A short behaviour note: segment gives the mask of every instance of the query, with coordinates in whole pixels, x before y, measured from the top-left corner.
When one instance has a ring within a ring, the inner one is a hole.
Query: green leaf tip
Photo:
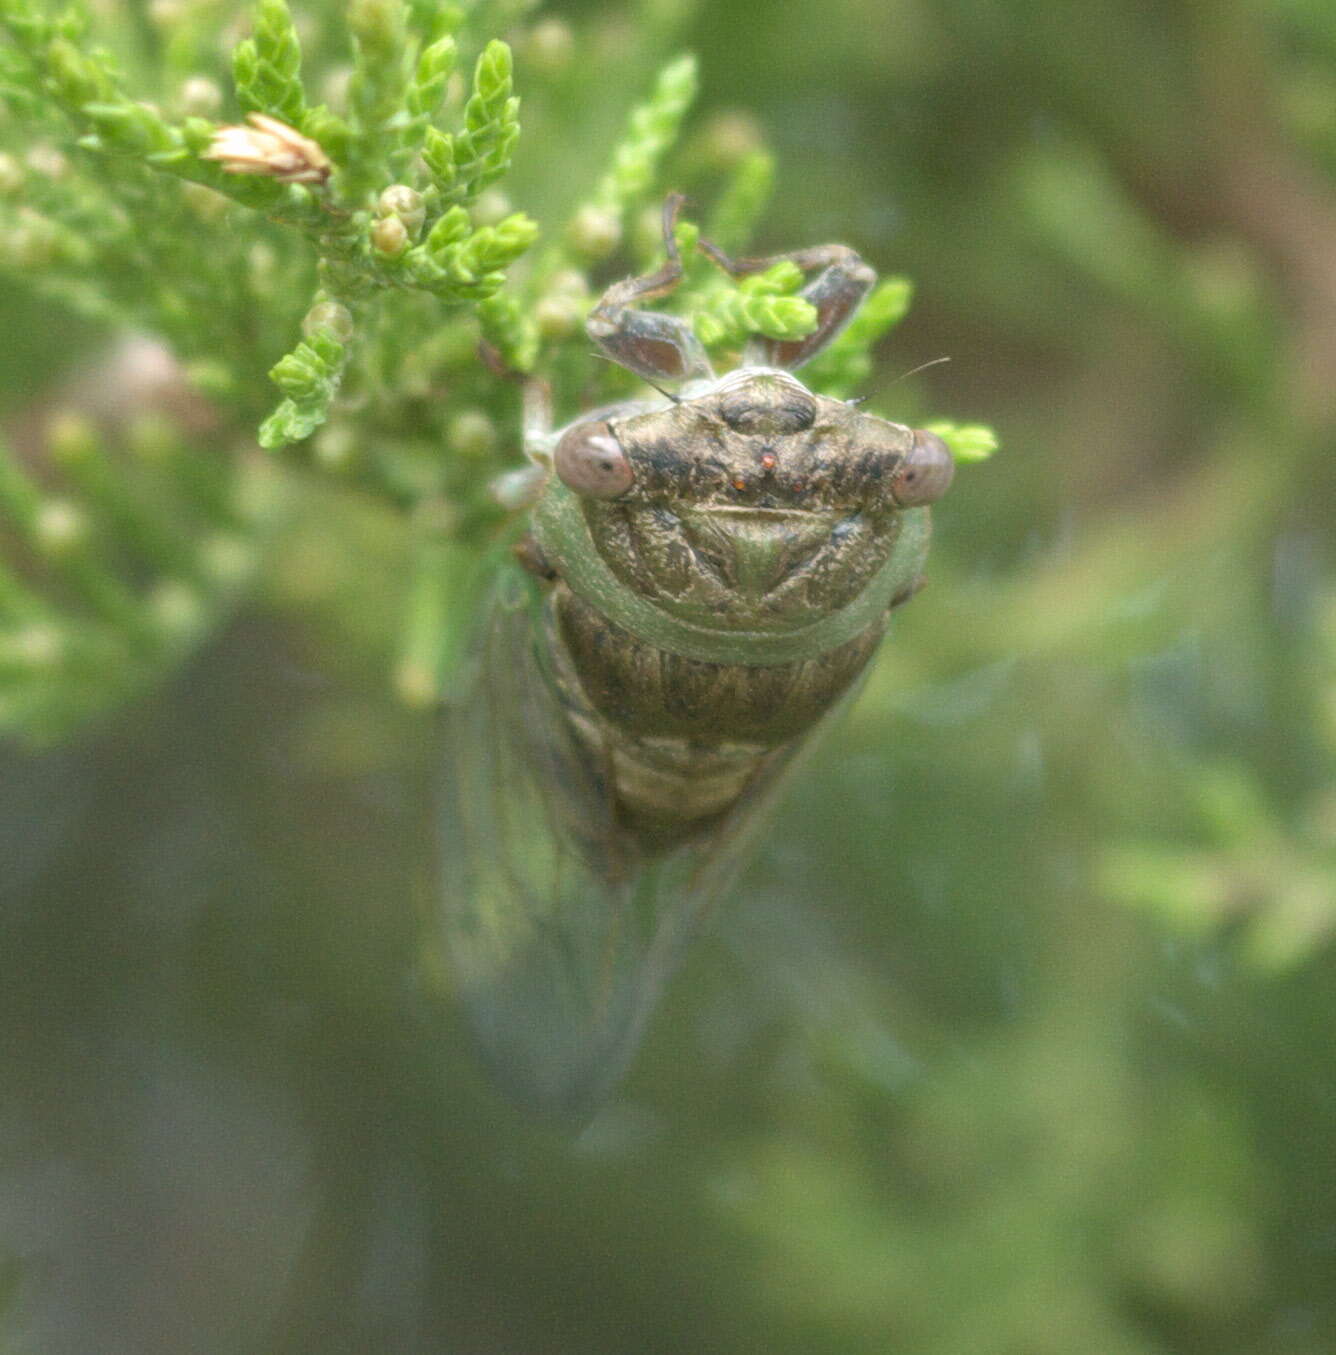
[[[503,40],[492,39],[478,59],[475,67],[474,88],[482,109],[488,111],[494,111],[499,103],[510,96],[512,88],[513,58],[510,47]]]
[[[677,139],[683,119],[694,101],[698,87],[696,57],[688,53],[673,60],[661,70],[649,99],[631,111],[624,134],[613,151],[611,166],[597,185],[590,206],[620,215],[654,187],[662,157]]]
[[[950,422],[936,421],[925,426],[926,430],[935,434],[943,439],[957,464],[965,465],[981,462],[990,458],[998,449],[998,440],[993,430],[986,425],[978,424],[958,425]]]
[[[469,203],[507,171],[520,128],[518,120],[519,100],[512,95],[512,56],[506,43],[494,39],[479,57],[474,68],[472,93],[464,108],[464,127],[454,136],[429,128],[424,139],[423,158],[445,203]]]
[[[261,446],[270,450],[304,439],[325,421],[340,385],[348,356],[348,347],[329,329],[316,329],[270,369],[270,377],[286,397],[260,427],[258,437]]]
[[[301,46],[286,0],[261,0],[256,9],[253,37],[238,44],[233,53],[233,76],[239,102],[244,110],[267,113],[295,126],[299,126],[306,110],[306,99],[300,78]]]

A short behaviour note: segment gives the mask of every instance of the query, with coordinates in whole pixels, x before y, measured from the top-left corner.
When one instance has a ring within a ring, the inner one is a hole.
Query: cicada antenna
[[[923,363],[895,378],[891,384],[895,384],[932,367],[952,361],[950,356],[942,356]]]
[[[951,361],[950,356],[943,356],[923,363],[903,373],[892,380],[890,384],[895,384],[931,367]],[[844,400],[845,404],[852,407],[857,407],[870,399],[871,395],[861,395]]]

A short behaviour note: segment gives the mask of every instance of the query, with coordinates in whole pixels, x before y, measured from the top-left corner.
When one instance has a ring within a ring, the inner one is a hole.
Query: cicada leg
[[[679,317],[635,309],[640,303],[666,294],[676,288],[684,273],[673,230],[685,198],[672,193],[664,203],[663,232],[666,261],[656,272],[626,279],[609,287],[588,317],[586,328],[590,336],[613,360],[647,380],[683,380],[714,375],[706,353],[687,321]]]
[[[532,506],[551,470],[551,453],[554,441],[552,411],[552,395],[550,383],[544,378],[523,373],[509,367],[496,350],[484,342],[479,345],[479,357],[495,375],[520,383],[522,395],[522,448],[527,464],[497,476],[489,486],[493,499],[508,511],[516,512]]]

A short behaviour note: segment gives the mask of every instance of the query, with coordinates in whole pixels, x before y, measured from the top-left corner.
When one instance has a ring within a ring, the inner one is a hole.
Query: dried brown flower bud
[[[209,148],[201,157],[221,162],[224,172],[268,176],[285,183],[324,183],[331,173],[331,163],[318,143],[304,136],[288,125],[268,115],[253,112],[248,115],[249,126],[230,125],[217,128]]]

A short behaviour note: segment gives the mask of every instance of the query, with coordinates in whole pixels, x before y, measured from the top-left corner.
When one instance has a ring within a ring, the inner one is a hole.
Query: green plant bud
[[[353,66],[345,64],[333,67],[324,77],[320,85],[321,100],[335,110],[346,111],[349,104],[349,93],[353,75]]]
[[[493,228],[498,239],[503,242],[506,250],[521,251],[537,240],[540,231],[538,223],[521,211],[509,215]]]
[[[497,224],[511,212],[512,208],[509,198],[501,189],[490,188],[483,191],[471,206],[470,215],[475,226],[488,226]]]
[[[1199,245],[1188,256],[1184,270],[1185,278],[1200,309],[1229,323],[1246,325],[1249,314],[1256,314],[1262,305],[1263,285],[1256,260],[1242,242],[1213,240]]]
[[[288,504],[291,486],[269,461],[252,459],[242,464],[242,473],[237,476],[229,494],[230,510],[245,523],[258,524],[268,521]]]
[[[513,64],[510,50],[506,43],[494,38],[487,45],[475,66],[474,83],[478,99],[490,107],[510,96]]]
[[[36,542],[42,551],[53,556],[63,555],[76,548],[87,538],[88,520],[83,511],[72,501],[62,498],[53,498],[41,503],[33,525]]]
[[[0,152],[0,196],[15,196],[22,190],[25,177],[23,168],[17,158],[7,153]]]
[[[82,54],[71,42],[63,38],[53,41],[48,52],[48,62],[52,79],[58,91],[68,103],[80,106],[96,101],[108,92],[106,77],[96,64]]]
[[[388,216],[376,220],[370,230],[372,243],[377,252],[388,257],[395,257],[402,253],[408,246],[410,239],[409,233],[402,220],[396,216]]]
[[[404,658],[395,667],[392,681],[395,694],[409,709],[424,710],[436,705],[440,698],[439,686],[433,669],[428,665],[414,658]]]
[[[407,93],[407,107],[410,114],[424,121],[431,118],[440,108],[449,78],[453,71],[457,53],[453,39],[446,37],[424,48],[419,58],[416,71]]]
[[[196,634],[207,622],[207,613],[203,600],[196,589],[179,580],[163,580],[152,589],[148,598],[148,612],[157,628],[174,638],[183,638]]]
[[[532,505],[540,491],[546,473],[541,466],[531,465],[503,473],[492,480],[488,487],[489,496],[506,511],[518,511]]]
[[[37,622],[23,627],[4,637],[0,655],[16,664],[34,671],[48,670],[57,667],[63,658],[66,645],[65,633],[59,627],[47,622]]]
[[[449,189],[457,176],[454,154],[454,142],[451,136],[432,126],[428,126],[425,132],[421,152],[423,162],[435,181],[437,188],[443,191]]]
[[[631,246],[637,258],[648,260],[660,256],[662,248],[662,204],[647,204],[635,213],[629,224]]]
[[[33,172],[49,179],[59,179],[65,176],[69,167],[68,159],[61,151],[50,145],[40,144],[30,148],[25,157],[26,164]]]
[[[399,38],[402,19],[402,5],[399,0],[354,0],[346,9],[349,28],[363,45],[372,49],[383,50],[393,45]]]
[[[414,506],[412,517],[415,530],[424,535],[438,537],[448,536],[457,530],[460,520],[460,512],[454,502],[440,494],[435,494],[422,500]]]
[[[615,250],[620,243],[622,235],[620,218],[615,211],[590,205],[586,205],[578,210],[568,226],[567,241],[571,248],[584,257],[594,261],[605,258]]]
[[[130,422],[126,432],[127,445],[134,456],[145,462],[160,465],[167,462],[181,450],[181,433],[176,424],[162,412],[148,410],[136,414]]]
[[[204,117],[213,117],[222,106],[222,91],[214,80],[202,75],[195,75],[184,81],[178,94],[177,104],[185,114]]]
[[[742,309],[742,314],[749,329],[770,338],[794,340],[813,333],[819,324],[816,307],[800,297],[787,296],[783,297],[760,297]]]
[[[419,350],[404,355],[399,367],[397,375],[398,385],[407,399],[424,399],[429,397],[433,387],[434,373],[432,369],[433,365]]]
[[[52,458],[62,465],[73,465],[87,462],[98,454],[99,442],[96,428],[88,418],[82,414],[71,410],[61,410],[52,415],[46,424],[46,442]]]
[[[182,185],[182,196],[189,209],[198,220],[205,223],[213,223],[222,219],[226,214],[230,205],[229,200],[221,194],[205,185],[186,181]]]
[[[548,284],[548,294],[587,300],[591,292],[589,280],[585,274],[578,269],[566,268],[553,273]]]
[[[541,74],[550,75],[558,74],[568,68],[574,55],[575,39],[569,24],[560,18],[550,17],[539,21],[531,28],[526,36],[523,47],[524,56],[530,67]]]
[[[1336,785],[1313,793],[1305,802],[1303,813],[1304,828],[1322,848],[1327,850],[1336,849]]]
[[[232,65],[234,82],[244,106],[255,102],[251,96],[259,78],[259,59],[256,44],[252,39],[245,39],[238,43],[232,54]]]
[[[348,423],[337,422],[327,424],[319,430],[313,441],[313,453],[318,464],[329,471],[342,471],[353,465],[358,459],[359,444],[354,430]]]
[[[410,237],[415,239],[421,230],[425,217],[425,205],[421,194],[407,185],[397,184],[388,187],[380,194],[377,204],[377,214],[383,218],[396,217],[402,222]]]
[[[272,291],[276,283],[277,257],[273,247],[263,241],[254,244],[248,252],[247,259],[250,289],[255,293],[267,295]]]
[[[448,427],[447,436],[450,447],[461,456],[483,458],[495,448],[497,441],[497,430],[492,420],[482,410],[466,409],[453,416]]]
[[[233,533],[219,532],[207,537],[199,549],[199,564],[204,575],[215,583],[224,587],[232,587],[242,582],[252,573],[258,557],[254,546],[244,537]]]
[[[583,322],[587,307],[580,298],[565,294],[549,294],[539,299],[534,308],[534,320],[540,335],[545,339],[558,340],[569,338],[577,334]]]
[[[204,359],[188,363],[185,369],[185,375],[189,384],[203,396],[215,398],[228,398],[235,392],[236,382],[233,373],[221,362]]]
[[[737,111],[726,111],[712,117],[701,135],[701,150],[708,163],[714,168],[730,169],[758,150],[764,149],[764,138],[759,125],[751,115]]]
[[[291,384],[284,389],[288,395],[305,394],[324,385],[334,373],[340,370],[346,356],[344,345],[326,325],[315,325],[297,349],[276,364],[275,372],[282,369],[288,373],[286,377],[271,375],[281,386],[286,378]],[[336,316],[333,323],[339,324]]]
[[[185,0],[151,0],[148,10],[150,20],[159,29],[170,30],[178,26],[187,15],[188,9]]]
[[[0,238],[0,256],[19,270],[44,269],[56,259],[58,251],[54,228],[51,223],[25,207],[21,211],[17,224]]]
[[[457,55],[457,49],[454,39],[449,36],[443,36],[423,49],[418,64],[419,79],[427,79],[448,78],[449,74],[453,71]]]
[[[464,239],[469,233],[470,223],[467,211],[462,206],[455,206],[442,215],[433,226],[425,242],[427,250],[434,255],[442,254],[448,247]]]

